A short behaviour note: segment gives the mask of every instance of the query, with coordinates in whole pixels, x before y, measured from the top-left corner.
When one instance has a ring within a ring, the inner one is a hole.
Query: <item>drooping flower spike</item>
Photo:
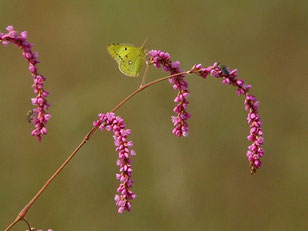
[[[203,68],[201,64],[195,65],[192,70],[198,75],[205,78],[209,75],[218,78],[222,78],[222,84],[228,84],[233,86],[237,88],[237,95],[244,95],[245,97],[244,106],[245,104],[245,110],[248,111],[248,115],[247,119],[250,127],[250,133],[247,139],[253,142],[248,148],[247,155],[250,165],[251,173],[255,173],[257,169],[261,167],[262,163],[260,159],[264,154],[264,150],[261,146],[264,144],[263,131],[261,126],[262,124],[259,113],[258,109],[260,104],[256,97],[249,93],[251,86],[246,84],[244,80],[237,79],[237,69],[231,70],[227,67],[216,62],[213,65],[206,68]]]
[[[195,64],[189,72],[189,74],[195,73],[205,79],[209,75],[218,78],[222,78],[222,84],[227,84],[237,87],[237,95],[245,95],[245,110],[248,111],[248,115],[247,119],[250,127],[250,133],[247,139],[253,142],[248,148],[247,155],[250,165],[251,173],[255,173],[257,169],[261,167],[262,163],[260,159],[264,154],[264,149],[261,147],[264,142],[262,126],[258,109],[259,103],[254,95],[249,94],[249,90],[251,89],[251,85],[246,85],[244,81],[237,78],[237,69],[231,70],[227,67],[219,63],[215,63],[211,66],[205,68],[200,64]],[[192,116],[186,111],[188,102],[187,99],[189,97],[188,84],[184,79],[185,75],[184,74],[169,79],[170,82],[174,84],[172,88],[179,90],[178,96],[174,100],[178,105],[174,109],[178,116],[171,116],[175,127],[173,133],[179,137],[188,135],[188,127],[187,120]],[[182,72],[179,67],[179,61],[171,62],[169,53],[166,53],[159,50],[152,50],[148,52],[150,64],[154,64],[154,66],[158,68],[162,67],[164,71],[169,72],[173,74]]]
[[[169,82],[173,85],[173,89],[178,91],[178,93],[174,100],[177,104],[173,110],[177,115],[171,117],[172,121],[174,125],[173,133],[178,137],[184,136],[188,136],[189,132],[187,120],[191,118],[191,114],[187,112],[187,107],[189,103],[187,99],[189,96],[188,84],[185,80],[185,73],[171,78],[170,77]],[[154,66],[158,68],[162,67],[165,72],[169,72],[171,75],[183,72],[180,68],[180,61],[171,62],[169,53],[166,53],[159,50],[152,50],[147,53],[150,59],[150,63],[154,64]]]
[[[32,51],[33,44],[27,42],[27,33],[26,31],[19,33],[14,30],[13,26],[7,26],[7,33],[4,34],[0,32],[0,42],[5,46],[9,44],[14,44],[21,49],[24,57],[27,61],[29,65],[29,70],[32,75],[33,79],[33,83],[32,87],[34,92],[36,96],[30,100],[33,102],[31,103],[37,107],[32,109],[32,113],[31,120],[35,127],[33,131],[32,130],[32,135],[36,137],[38,141],[41,141],[41,136],[47,134],[47,130],[46,125],[51,117],[51,115],[45,111],[51,106],[46,99],[49,93],[43,88],[46,78],[42,75],[38,73],[37,64],[40,62],[38,58],[38,53]]]
[[[131,130],[125,128],[124,120],[120,117],[115,115],[115,113],[110,112],[98,115],[99,119],[93,122],[93,127],[98,127],[101,131],[105,130],[113,132],[114,143],[116,147],[116,151],[118,152],[118,157],[117,164],[120,168],[120,173],[116,174],[116,178],[121,182],[117,190],[117,194],[115,196],[116,205],[119,207],[118,212],[121,213],[126,210],[129,211],[131,210],[131,201],[137,196],[131,191],[132,183],[133,183],[132,176],[132,162],[130,157],[136,155],[135,151],[131,149],[133,146],[133,142],[127,140],[127,136],[131,134]]]

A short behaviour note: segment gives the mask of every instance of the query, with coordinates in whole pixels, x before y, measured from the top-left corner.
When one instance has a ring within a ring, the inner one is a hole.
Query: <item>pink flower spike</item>
[[[199,64],[193,67],[190,72],[195,73],[200,76],[203,77],[202,75],[204,70],[208,73],[214,77],[218,78],[222,78],[222,83],[231,85],[237,88],[237,95],[245,95],[245,103],[244,101],[245,110],[248,111],[248,115],[247,120],[250,127],[250,133],[246,138],[253,143],[248,148],[247,154],[246,154],[250,164],[251,173],[255,173],[257,169],[261,167],[262,163],[260,159],[264,154],[264,150],[260,147],[264,144],[263,132],[261,126],[262,122],[261,122],[258,110],[259,106],[259,102],[255,96],[249,94],[250,88],[251,90],[251,85],[246,85],[244,80],[237,79],[237,69],[230,71],[230,68],[227,67],[216,62],[211,66],[204,68]],[[176,120],[173,119],[173,122],[176,123]],[[177,135],[180,132],[175,131]]]
[[[187,119],[191,117],[187,111],[187,104],[189,103],[187,99],[189,96],[188,84],[185,80],[185,75],[183,74],[169,79],[169,83],[173,84],[173,89],[178,91],[178,93],[174,100],[177,105],[173,111],[177,114],[176,119],[172,115],[172,120],[174,125],[173,134],[179,137],[188,135],[188,126]],[[169,53],[165,53],[159,50],[152,50],[147,53],[150,58],[150,63],[153,63],[155,67],[159,68],[162,66],[164,71],[169,72],[171,75],[182,72],[180,68],[180,61],[171,62]],[[195,70],[200,66],[195,65]]]
[[[120,180],[120,184],[117,190],[118,194],[115,195],[114,200],[116,201],[116,205],[119,207],[118,212],[121,213],[125,211],[130,211],[131,207],[130,200],[134,199],[137,196],[130,190],[132,186],[132,174],[131,161],[130,157],[136,155],[135,151],[131,149],[133,146],[133,141],[127,141],[127,137],[131,134],[131,130],[124,127],[126,127],[123,119],[111,112],[106,112],[108,113],[98,115],[98,120],[93,122],[93,126],[98,127],[103,131],[105,129],[108,131],[113,131],[114,143],[119,157],[116,165],[120,167],[120,173],[116,173],[116,179]]]
[[[48,92],[43,89],[46,78],[38,73],[37,65],[40,61],[38,59],[38,53],[32,51],[33,44],[27,42],[28,32],[24,31],[19,34],[17,31],[15,31],[13,26],[7,26],[6,29],[8,32],[4,34],[0,32],[0,42],[5,46],[9,44],[14,44],[23,51],[21,52],[29,65],[28,69],[32,75],[33,79],[33,86],[32,84],[33,91],[36,96],[31,99],[32,104],[37,107],[33,110],[33,117],[32,122],[35,128],[32,132],[32,136],[36,136],[37,140],[41,142],[41,135],[47,134],[47,130],[46,125],[51,116],[46,111],[50,105],[45,98],[48,96]]]

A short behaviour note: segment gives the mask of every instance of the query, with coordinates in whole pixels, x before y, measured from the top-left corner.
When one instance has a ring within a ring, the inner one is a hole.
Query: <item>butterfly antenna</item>
[[[144,46],[148,39],[148,37],[146,37],[146,38],[142,44],[141,47],[145,47]]]

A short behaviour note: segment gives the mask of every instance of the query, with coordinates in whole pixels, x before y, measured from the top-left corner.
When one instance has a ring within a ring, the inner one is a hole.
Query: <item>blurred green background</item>
[[[108,111],[139,86],[140,78],[128,78],[122,75],[105,48],[108,43],[121,42],[139,45],[148,36],[147,49],[161,49],[170,53],[173,60],[180,60],[184,70],[198,62],[207,66],[218,61],[230,67],[239,69],[239,77],[253,86],[251,93],[256,95],[261,103],[260,112],[264,125],[266,155],[262,159],[264,166],[254,175],[249,175],[248,161],[245,155],[249,143],[246,137],[249,131],[243,106],[244,97],[238,97],[233,87],[221,85],[221,81],[210,77],[205,80],[195,76],[187,77],[191,93],[189,111],[192,115],[190,122],[190,135],[186,138],[177,138],[171,132],[173,126],[170,119],[176,93],[168,82],[163,82],[142,92],[118,111],[133,132],[131,138],[134,142],[137,156],[133,158],[134,176],[135,181],[133,189],[137,196],[130,213],[118,214],[113,199],[118,182],[115,178],[118,168],[115,163],[117,156],[110,133],[97,133],[84,147],[30,210],[27,217],[33,226],[44,229],[51,228],[56,231],[81,230],[201,230],[213,231],[220,230],[308,230],[307,111],[307,77],[308,1],[248,1],[237,0],[171,1],[124,1],[80,0],[40,1],[0,0],[0,31],[4,32],[7,25],[14,25],[17,31],[28,30],[29,41],[35,44],[34,50],[39,51],[39,72],[47,77],[45,88],[51,93],[49,97],[52,118],[48,125],[48,133],[39,144],[30,134],[33,126],[25,120],[25,114],[31,107],[30,99],[33,95],[31,87],[32,80],[20,51],[14,46],[0,47],[0,106],[1,129],[0,136],[0,230],[4,229],[39,189],[46,180],[82,140],[99,113]],[[164,72],[151,67],[147,76],[148,81],[164,76]],[[11,230],[26,230],[25,224],[20,222]]]

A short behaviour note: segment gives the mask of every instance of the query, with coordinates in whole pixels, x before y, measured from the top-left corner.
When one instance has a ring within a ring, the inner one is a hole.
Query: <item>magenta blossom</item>
[[[261,128],[262,123],[260,119],[259,110],[258,112],[259,102],[254,95],[249,94],[249,90],[251,89],[251,85],[246,85],[244,81],[237,78],[237,69],[231,70],[225,66],[218,63],[214,63],[213,65],[206,68],[203,68],[200,63],[194,66],[191,71],[204,78],[206,78],[209,74],[217,78],[222,78],[222,84],[227,84],[237,87],[237,95],[245,95],[245,110],[248,111],[248,115],[247,119],[250,127],[250,133],[248,137],[247,136],[248,140],[252,141],[252,144],[248,147],[247,156],[250,164],[251,172],[252,173],[256,172],[257,169],[261,167],[262,163],[260,159],[264,154],[264,149],[260,147],[263,145],[264,141],[262,127]]]
[[[178,91],[178,93],[174,100],[177,104],[173,110],[177,115],[171,117],[174,125],[173,133],[179,137],[184,136],[188,136],[189,132],[187,120],[191,117],[191,114],[187,112],[187,107],[189,103],[187,99],[189,96],[188,83],[184,80],[185,74],[180,75],[176,76],[169,79],[169,82],[173,84],[173,89]],[[159,68],[162,67],[165,72],[169,72],[171,75],[183,72],[180,68],[180,61],[171,62],[169,53],[165,53],[159,50],[152,50],[148,52],[148,54],[150,59],[150,63],[153,63],[155,67]]]
[[[107,113],[98,115],[99,119],[93,122],[93,126],[97,127],[101,130],[113,131],[114,135],[113,134],[114,142],[118,156],[117,164],[120,168],[120,173],[116,174],[116,178],[120,181],[120,185],[117,190],[117,194],[115,196],[116,205],[119,207],[118,212],[121,213],[125,210],[130,211],[131,207],[130,199],[131,201],[137,196],[131,191],[132,183],[133,183],[132,176],[132,162],[130,157],[136,155],[135,151],[131,149],[133,146],[133,142],[127,140],[127,136],[131,134],[131,130],[125,128],[124,120],[121,117],[117,116],[112,111]]]
[[[33,227],[32,226],[31,231],[36,231],[34,230],[39,231],[45,231],[42,229],[37,229],[37,230]],[[48,229],[47,231],[54,231],[52,229]],[[27,229],[26,231],[28,231]]]
[[[33,105],[36,105],[36,107],[33,111],[33,117],[32,121],[35,127],[36,128],[32,131],[32,135],[36,137],[38,141],[41,141],[41,135],[47,134],[47,130],[46,125],[48,121],[51,117],[46,111],[50,105],[46,99],[49,93],[44,89],[44,83],[46,79],[43,75],[39,74],[38,71],[37,64],[40,62],[38,58],[38,53],[32,51],[33,44],[27,42],[27,33],[26,31],[19,33],[14,30],[13,26],[9,26],[5,28],[9,31],[5,34],[0,32],[0,42],[5,46],[11,43],[17,45],[23,52],[22,54],[27,61],[29,65],[29,71],[31,72],[33,79],[33,83],[32,87],[36,97],[31,99]]]
[[[258,110],[259,105],[259,101],[256,100],[255,96],[249,94],[249,91],[252,85],[246,85],[244,81],[237,78],[237,69],[231,70],[227,67],[218,63],[214,63],[214,65],[205,68],[200,64],[194,65],[188,73],[189,74],[195,73],[205,79],[209,75],[218,78],[222,78],[222,83],[232,85],[237,87],[237,95],[245,95],[245,108],[248,112],[248,122],[251,129],[248,138],[252,143],[248,149],[247,156],[250,163],[251,173],[254,173],[262,165],[260,158],[264,155],[264,151],[261,147],[264,141],[260,118]],[[171,116],[175,127],[173,131],[174,134],[179,137],[188,135],[188,127],[187,120],[192,116],[186,111],[188,103],[187,98],[189,97],[188,84],[184,79],[185,73],[169,79],[169,82],[173,84],[173,88],[179,90],[177,97],[173,101],[179,104],[173,109],[177,116]],[[182,72],[179,67],[180,61],[171,62],[169,53],[166,53],[159,50],[152,50],[148,52],[150,64],[154,64],[154,66],[158,68],[163,67],[163,70],[172,74],[180,73]]]

